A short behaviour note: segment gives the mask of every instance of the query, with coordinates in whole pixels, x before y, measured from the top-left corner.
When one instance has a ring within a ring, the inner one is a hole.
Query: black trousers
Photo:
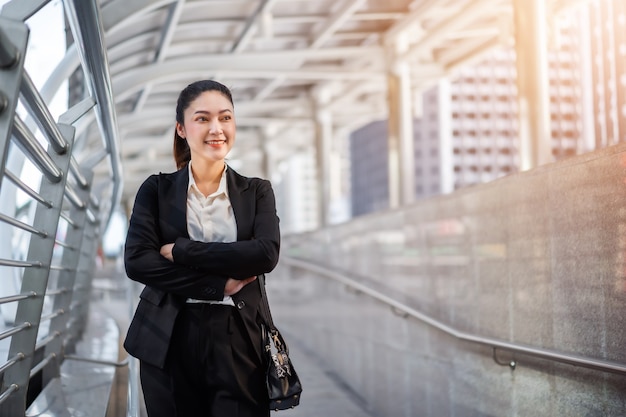
[[[269,411],[263,368],[250,340],[237,310],[233,306],[210,304],[187,304],[185,308],[179,313],[170,345],[166,366],[162,369],[144,362],[140,362],[140,374],[145,403],[149,417],[268,417]]]

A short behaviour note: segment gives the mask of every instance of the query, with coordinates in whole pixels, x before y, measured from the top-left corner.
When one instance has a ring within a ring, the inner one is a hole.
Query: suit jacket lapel
[[[229,198],[232,206],[237,225],[237,241],[250,239],[250,236],[247,236],[247,231],[251,230],[251,225],[250,223],[253,219],[254,213],[249,212],[252,205],[246,199],[246,191],[248,188],[248,181],[235,172],[230,166],[227,171],[227,182]]]
[[[175,207],[168,220],[171,222],[173,227],[181,232],[184,237],[188,238],[187,219],[187,196],[189,181],[188,170],[187,166],[175,173],[172,179],[173,183],[173,188],[167,196],[172,196],[173,192],[173,198],[171,198],[172,203]]]

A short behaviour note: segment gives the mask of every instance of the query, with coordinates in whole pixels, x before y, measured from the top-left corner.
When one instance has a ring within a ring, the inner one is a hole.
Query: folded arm
[[[141,186],[137,194],[130,221],[125,246],[124,259],[127,276],[131,279],[156,288],[183,296],[188,297],[219,300],[223,298],[227,275],[215,274],[210,274],[203,270],[178,263],[172,263],[160,254],[162,243],[159,229],[157,177],[153,175]]]
[[[270,272],[278,263],[280,242],[279,221],[276,212],[274,194],[269,181],[261,181],[257,183],[252,239],[228,243],[210,242],[200,242],[181,237],[177,238],[171,251],[172,257],[175,263],[197,268],[211,274],[228,276],[238,279],[244,279],[254,275]]]

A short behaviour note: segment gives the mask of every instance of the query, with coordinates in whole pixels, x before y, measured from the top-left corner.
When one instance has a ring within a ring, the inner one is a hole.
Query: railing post
[[[93,276],[93,266],[90,257],[95,261],[95,250],[92,249],[94,243],[99,241],[98,235],[94,236],[94,220],[87,215],[91,210],[92,214],[94,210],[91,200],[89,198],[90,187],[80,191],[81,197],[85,196],[86,208],[83,219],[81,217],[81,227],[75,231],[80,236],[76,238],[81,240],[80,250],[77,254],[76,265],[76,271],[73,283],[73,293],[71,313],[69,319],[72,325],[68,329],[68,341],[65,349],[71,351],[83,330],[88,311],[85,305],[88,301],[90,294],[90,288],[86,288],[85,282],[87,277]],[[87,180],[90,184],[93,179],[93,173],[90,172],[85,174]]]
[[[16,324],[31,323],[30,327],[12,337],[9,352],[9,357],[20,354],[25,354],[24,359],[6,371],[3,383],[16,385],[20,388],[0,406],[0,415],[20,416],[25,414],[26,395],[34,360],[33,356],[36,344],[38,330],[44,302],[44,294],[46,293],[55,241],[64,196],[71,156],[70,151],[60,155],[49,150],[50,157],[63,174],[59,182],[51,182],[47,177],[42,176],[40,188],[40,195],[46,200],[52,203],[52,208],[38,204],[33,223],[34,228],[45,232],[46,236],[32,235],[29,245],[27,259],[40,262],[42,266],[38,268],[33,267],[25,269],[22,280],[21,294],[33,292],[38,296],[21,301],[18,306],[15,320]],[[72,141],[70,136],[69,145],[71,150]]]
[[[0,187],[4,176],[15,112],[23,73],[24,59],[27,48],[29,29],[24,23],[0,17],[0,80],[0,96],[2,103],[0,111]],[[10,392],[8,398],[0,408],[0,415],[24,415],[26,392],[29,375],[30,365],[21,364],[17,373],[17,378],[10,378],[4,374],[0,388],[0,393]],[[7,358],[13,358],[9,354]],[[32,361],[32,350],[30,352]]]
[[[18,51],[16,47],[12,44],[4,33],[2,29],[0,29],[0,69],[8,69],[18,63],[20,59]]]
[[[26,52],[29,33],[28,27],[23,23],[7,19],[0,16],[0,136],[0,180],[4,176],[4,172],[13,124],[13,120],[19,95],[20,87],[24,71],[24,57]]]
[[[70,318],[72,325],[68,330],[68,336],[74,344],[80,337],[84,329],[89,312],[89,301],[90,301],[97,249],[100,241],[101,228],[99,206],[93,201],[89,199],[88,211],[94,214],[92,216],[88,216],[83,229],[83,244],[80,251],[76,278],[74,286],[71,314]]]
[[[56,359],[54,365],[48,369],[44,369],[44,387],[51,378],[59,376],[65,348],[66,335],[71,314],[71,304],[73,296],[73,290],[77,272],[80,255],[82,249],[86,216],[86,206],[89,199],[90,188],[78,188],[78,198],[86,203],[81,208],[73,204],[69,211],[69,218],[72,219],[72,224],[68,224],[65,239],[66,248],[64,248],[60,263],[63,267],[57,281],[57,288],[60,292],[54,298],[52,311],[63,310],[65,314],[58,315],[51,320],[49,334],[58,334],[64,336],[55,338],[45,347],[44,357],[54,354]],[[75,129],[69,126],[60,125],[59,128],[67,142],[73,142]]]

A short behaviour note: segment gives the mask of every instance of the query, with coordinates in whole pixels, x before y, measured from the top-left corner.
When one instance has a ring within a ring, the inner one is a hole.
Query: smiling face
[[[223,161],[234,144],[236,131],[233,106],[229,99],[218,91],[205,91],[192,101],[184,111],[184,125],[176,123],[177,134],[186,140],[190,148],[192,161],[218,162]]]

